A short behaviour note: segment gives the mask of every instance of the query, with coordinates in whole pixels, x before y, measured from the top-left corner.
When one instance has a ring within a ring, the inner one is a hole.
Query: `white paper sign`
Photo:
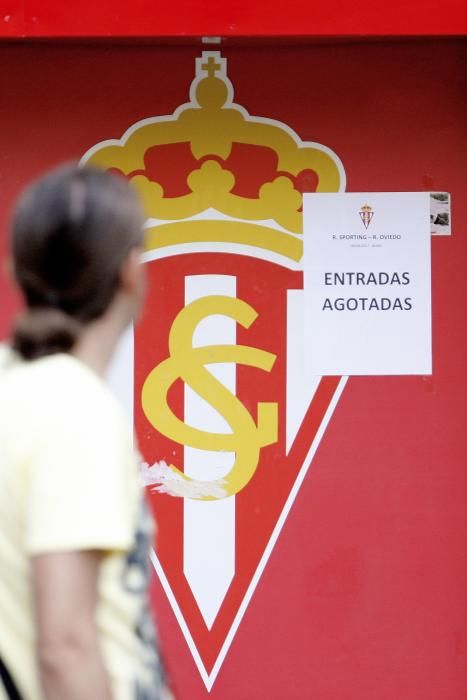
[[[431,339],[430,197],[429,193],[320,193],[303,195],[305,295],[305,340],[309,363],[309,375],[385,375],[432,374]]]

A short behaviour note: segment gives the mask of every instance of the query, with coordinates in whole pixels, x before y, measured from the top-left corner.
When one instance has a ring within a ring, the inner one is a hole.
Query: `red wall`
[[[467,696],[467,638],[466,634],[467,546],[465,394],[467,221],[467,147],[466,42],[426,40],[417,42],[281,47],[232,47],[225,50],[236,99],[252,113],[285,121],[304,139],[319,141],[333,149],[345,164],[349,191],[444,190],[452,193],[453,237],[432,239],[434,377],[351,377],[212,691],[212,700],[284,700],[461,700]],[[7,212],[20,187],[44,168],[64,159],[80,157],[90,146],[106,138],[119,137],[129,125],[144,117],[169,113],[186,99],[198,48],[184,47],[5,45],[0,48],[2,109],[0,116],[0,256],[4,259]],[[162,589],[155,582],[154,591],[164,645],[175,686],[182,700],[208,697]],[[15,301],[1,278],[0,336],[6,333]]]
[[[444,34],[459,35],[467,31],[467,17],[464,0],[445,0],[441,7],[438,0],[394,0],[390,3],[371,0],[332,0],[325,2],[310,0],[294,0],[286,4],[279,0],[221,0],[217,2],[210,0],[179,0],[171,3],[152,0],[71,0],[64,2],[58,0],[2,0],[0,11],[0,37],[54,37],[121,36],[126,37],[223,35],[230,37],[279,35],[283,36],[324,35],[438,35]]]

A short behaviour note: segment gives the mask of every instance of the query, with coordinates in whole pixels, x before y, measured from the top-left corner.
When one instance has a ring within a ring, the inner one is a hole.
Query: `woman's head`
[[[13,217],[11,245],[15,277],[25,299],[27,309],[19,319],[13,333],[12,344],[18,352],[28,359],[71,350],[85,325],[104,316],[122,286],[122,269],[129,255],[142,246],[142,214],[135,194],[124,179],[94,168],[67,165],[47,173],[28,188],[20,198]]]

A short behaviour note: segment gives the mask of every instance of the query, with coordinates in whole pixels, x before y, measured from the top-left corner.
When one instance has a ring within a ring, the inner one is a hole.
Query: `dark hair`
[[[142,244],[142,215],[136,194],[123,178],[96,168],[65,165],[47,173],[27,188],[20,198],[13,216],[11,244],[16,280],[24,295],[26,307],[14,326],[11,342],[14,349],[27,359],[33,359],[58,352],[68,352],[75,345],[83,325],[102,316],[109,306],[117,290],[121,265],[131,249]]]

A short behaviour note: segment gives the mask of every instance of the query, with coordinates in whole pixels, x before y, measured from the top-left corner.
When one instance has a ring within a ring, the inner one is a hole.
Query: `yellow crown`
[[[297,260],[301,258],[302,242],[295,236],[302,233],[302,191],[330,192],[344,190],[345,174],[340,160],[331,150],[320,144],[304,142],[285,124],[267,118],[253,117],[241,106],[233,102],[233,87],[226,74],[227,61],[217,52],[203,52],[202,57],[196,59],[196,74],[190,89],[190,101],[176,109],[173,115],[145,119],[131,126],[119,140],[110,140],[97,144],[86,153],[81,161],[123,173],[138,190],[149,218],[161,221],[191,223],[190,233],[185,233],[185,240],[215,240],[214,221],[206,222],[196,230],[195,221],[185,221],[212,208],[233,221],[222,221],[224,228],[223,238],[238,241],[247,235],[250,244],[277,250]],[[158,227],[154,235],[149,231],[148,247],[159,247],[173,243],[170,225]],[[250,222],[249,234],[239,232],[238,220]],[[278,225],[275,233],[267,223],[271,221]]]
[[[362,206],[361,209],[362,212],[373,212],[372,207],[366,204]]]

